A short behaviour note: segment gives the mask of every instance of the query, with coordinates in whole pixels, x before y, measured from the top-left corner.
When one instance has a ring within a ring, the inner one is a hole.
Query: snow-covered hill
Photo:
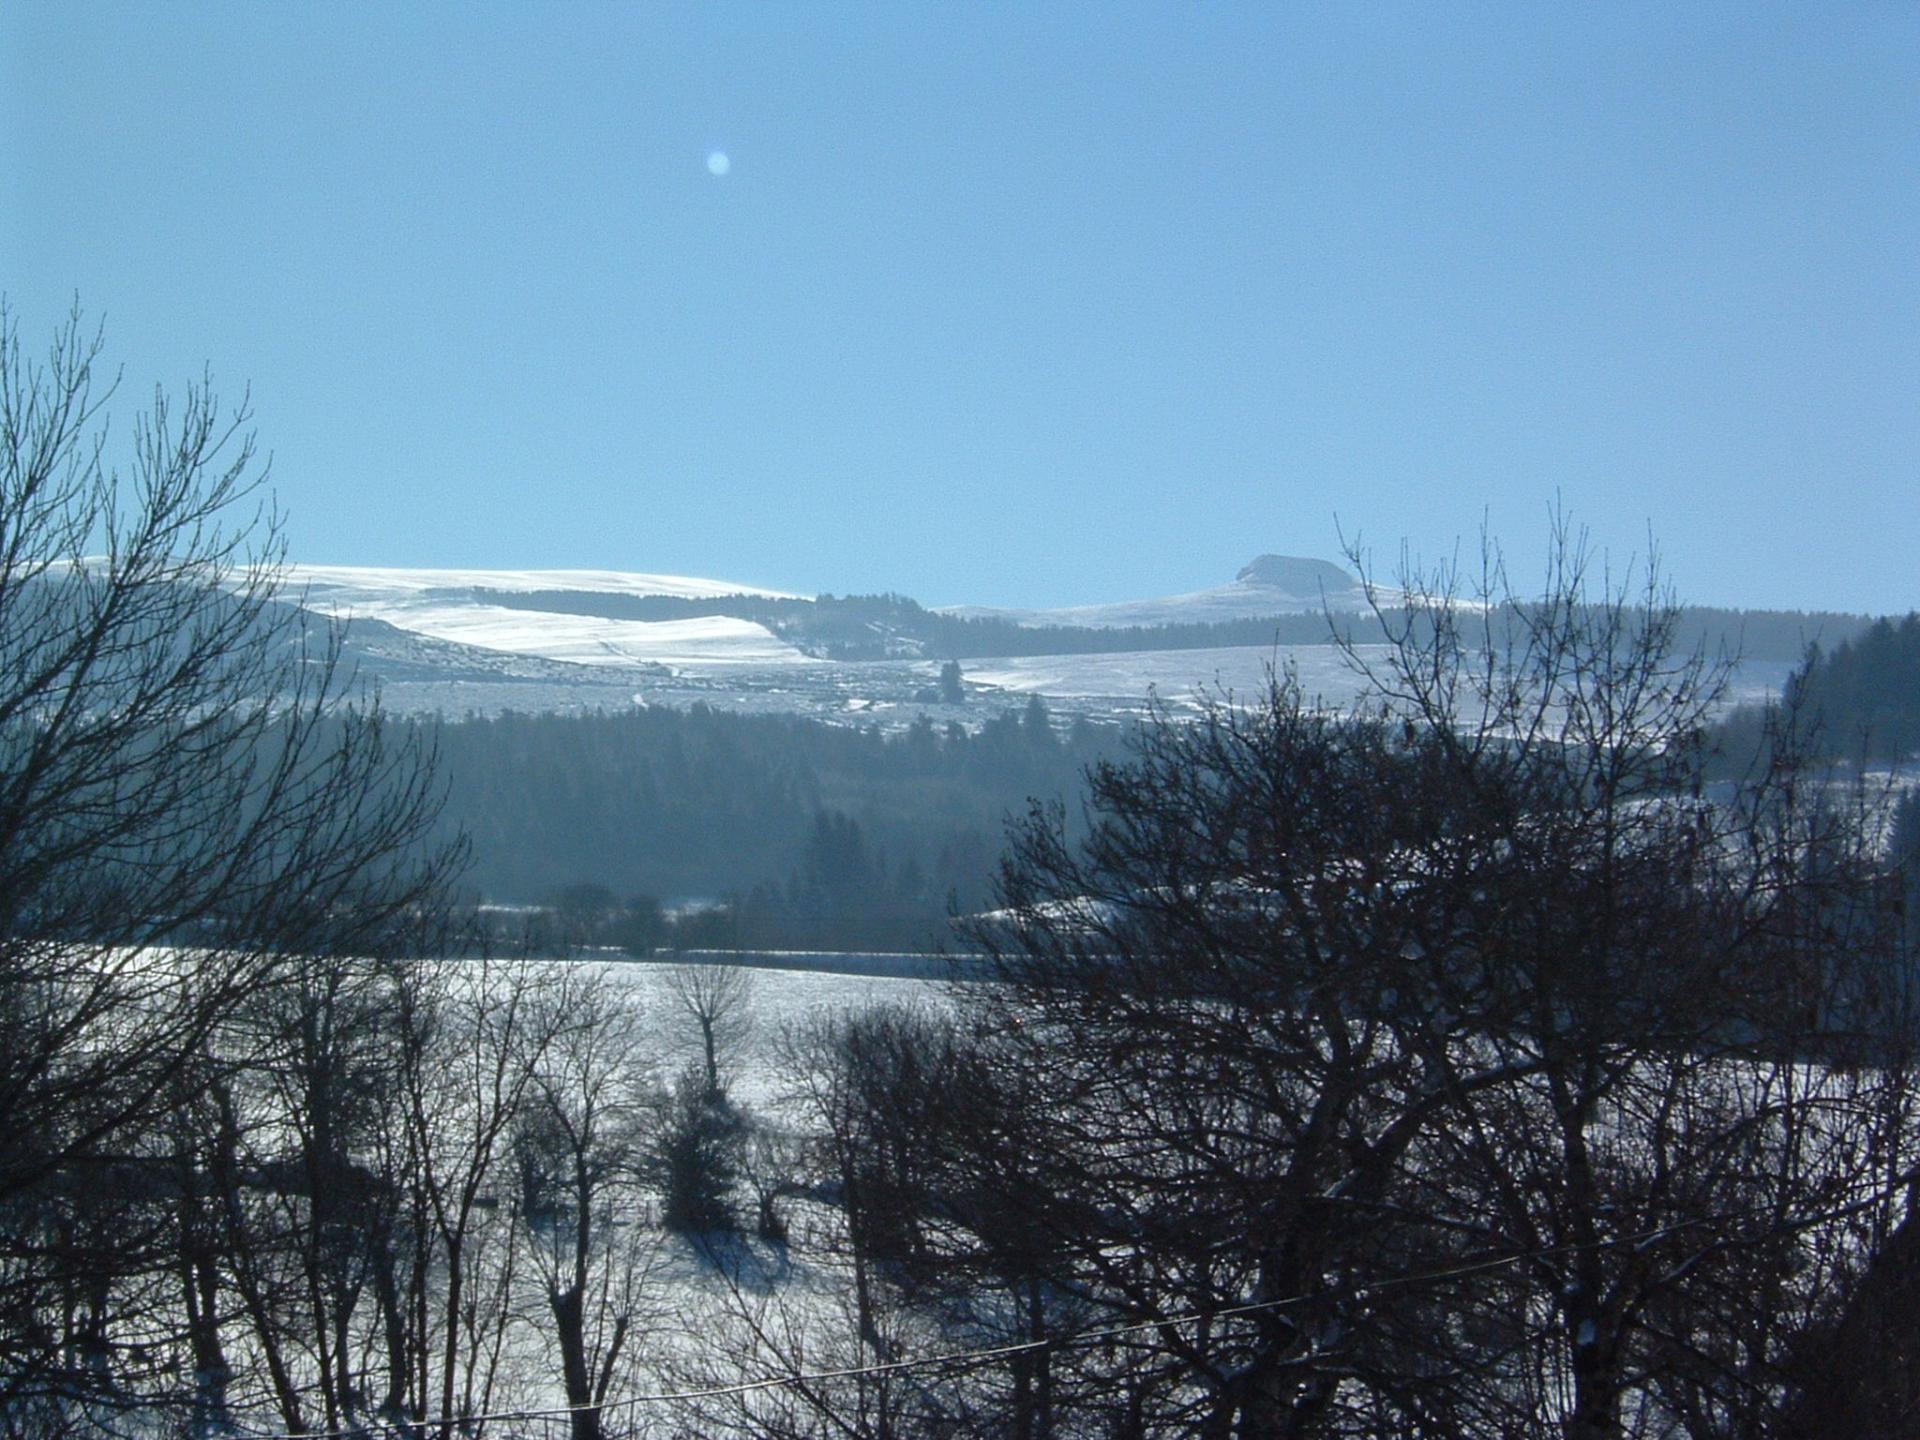
[[[1232,582],[1194,592],[1156,598],[1044,610],[1017,610],[970,606],[951,607],[945,612],[965,617],[998,618],[1029,626],[1067,626],[1102,628],[1215,622],[1321,611],[1354,612],[1366,609],[1366,591],[1356,577],[1328,561],[1263,554],[1242,568]]]
[[[965,608],[944,613],[1008,621],[1002,633],[969,633],[962,661],[965,703],[944,702],[937,680],[949,640],[913,602],[882,597],[870,620],[862,602],[819,602],[767,588],[705,578],[592,570],[470,570],[300,566],[290,571],[290,596],[317,612],[350,620],[345,661],[359,678],[378,685],[390,709],[455,714],[694,704],[905,726],[918,715],[971,724],[1031,695],[1042,695],[1057,715],[1114,716],[1141,714],[1150,691],[1176,711],[1221,688],[1243,696],[1259,689],[1270,665],[1291,665],[1309,690],[1337,704],[1359,685],[1338,652],[1325,644],[1221,644],[1209,634],[1170,634],[1166,649],[1138,648],[1132,635],[1108,637],[1130,648],[1120,654],[1066,633],[1013,643],[1030,626],[1108,628],[1202,623],[1362,609],[1367,595],[1354,576],[1329,562],[1267,555],[1251,561],[1230,583],[1180,596],[1043,611]],[[1746,665],[1737,679],[1743,699],[1777,688],[1788,666]],[[871,640],[864,648],[846,648],[849,632]]]
[[[402,631],[464,647],[575,665],[624,668],[666,665],[677,671],[804,666],[823,664],[758,620],[716,613],[647,620],[586,613],[581,597],[656,597],[693,604],[736,596],[802,602],[805,598],[759,586],[697,577],[594,570],[397,569],[311,565],[293,567],[289,579],[310,608],[329,615],[382,622]],[[1002,619],[1024,626],[1100,628],[1201,623],[1364,607],[1365,594],[1356,578],[1326,561],[1264,555],[1251,562],[1230,583],[1185,595],[1039,611],[954,606],[943,614]],[[526,598],[507,605],[499,601],[507,595]]]
[[[826,659],[812,600],[765,587],[700,577],[597,570],[495,570],[299,565],[289,570],[289,596],[316,612],[350,621],[347,662],[362,679],[378,684],[390,708],[455,714],[697,703],[903,725],[927,710],[964,722],[983,713],[977,703],[997,692],[1010,702],[1040,692],[1062,713],[1137,713],[1151,688],[1173,704],[1214,683],[1245,690],[1276,656],[1271,645],[1240,651],[1139,650],[1122,655],[963,661],[973,705],[947,706],[938,702],[939,645],[890,628],[912,620],[913,605],[871,624],[875,640],[867,658]],[[1324,562],[1264,556],[1228,584],[1187,596],[1045,612],[976,611],[1023,623],[1101,628],[1271,616],[1360,603],[1353,577]],[[1308,661],[1319,668],[1333,657],[1316,653]]]
[[[691,577],[592,570],[511,570],[391,569],[339,566],[295,566],[289,574],[290,589],[315,611],[351,620],[370,619],[429,638],[468,647],[580,665],[627,668],[654,665],[692,667],[808,664],[809,658],[758,623],[721,616],[645,622],[488,604],[487,593],[578,593],[699,600],[731,595],[797,599],[766,588]]]

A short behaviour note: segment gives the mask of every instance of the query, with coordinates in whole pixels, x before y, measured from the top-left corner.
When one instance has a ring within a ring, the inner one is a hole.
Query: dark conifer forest
[[[734,902],[728,928],[707,931],[706,940],[794,948],[918,948],[941,941],[949,908],[984,904],[1007,821],[1034,799],[1061,802],[1077,793],[1084,768],[1119,748],[1120,729],[1083,722],[1056,727],[1037,698],[1022,709],[1007,709],[973,730],[921,719],[896,734],[787,717],[742,716],[697,706],[685,711],[650,709],[587,716],[511,715],[439,727],[441,762],[451,790],[443,823],[472,837],[474,861],[467,882],[490,901],[545,903],[569,886],[600,886],[623,908],[636,898]]]
[[[1803,708],[1828,745],[1841,753],[1862,751],[1877,760],[1898,760],[1920,749],[1920,614],[1910,613],[1903,620],[1879,619],[1863,632],[1826,650],[1815,647],[1790,683],[1783,703]]]
[[[1920,614],[1910,613],[1903,619],[1884,617],[1857,628],[1827,648],[1817,643],[1809,645],[1777,704],[1747,707],[1731,715],[1721,726],[1722,768],[1740,765],[1771,743],[1769,737],[1788,723],[1827,759],[1872,764],[1898,763],[1920,750]]]

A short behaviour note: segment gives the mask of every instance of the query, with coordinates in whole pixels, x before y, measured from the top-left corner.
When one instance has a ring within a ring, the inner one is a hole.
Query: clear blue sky
[[[77,292],[138,391],[212,369],[229,394],[249,383],[297,558],[320,563],[608,567],[711,575],[811,592],[901,589],[931,603],[1061,604],[1165,593],[1220,582],[1258,551],[1334,555],[1336,518],[1390,562],[1402,538],[1432,556],[1489,521],[1529,569],[1556,491],[1618,556],[1657,536],[1685,597],[1709,603],[1895,611],[1920,604],[1920,5],[1358,5],[118,5],[12,0],[0,8],[0,280],[34,346]]]

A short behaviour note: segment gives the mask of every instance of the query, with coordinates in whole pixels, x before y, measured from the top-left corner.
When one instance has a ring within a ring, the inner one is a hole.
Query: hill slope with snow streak
[[[433,639],[476,648],[582,665],[623,667],[662,664],[677,667],[765,666],[816,663],[758,623],[719,616],[656,622],[608,619],[487,604],[475,592],[579,592],[699,599],[741,594],[772,598],[795,598],[784,592],[704,578],[594,570],[459,570],[297,565],[289,569],[289,592],[315,611],[348,619],[370,618]]]

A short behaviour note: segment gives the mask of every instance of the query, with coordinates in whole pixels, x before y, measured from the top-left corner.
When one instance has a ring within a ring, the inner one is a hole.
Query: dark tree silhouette
[[[1912,1098],[1888,894],[1858,812],[1777,746],[1771,768],[1722,794],[1702,787],[1702,745],[1726,670],[1678,641],[1678,610],[1654,575],[1636,590],[1596,586],[1585,546],[1561,530],[1542,595],[1515,596],[1494,553],[1467,594],[1450,575],[1401,577],[1384,652],[1357,652],[1373,694],[1354,714],[1324,714],[1283,678],[1252,701],[1223,697],[1194,722],[1150,725],[1128,758],[1091,771],[1085,839],[1044,806],[1017,828],[1001,876],[1002,907],[970,927],[996,984],[955,991],[963,1028],[934,1088],[907,1086],[897,1062],[854,1065],[824,1093],[851,1096],[849,1220],[869,1284],[950,1305],[923,1277],[965,1270],[1027,1285],[1026,1334],[1054,1337],[1046,1403],[1032,1374],[1012,1423],[1032,1434],[1064,1418],[1058,1397],[1077,1393],[1115,1433],[1318,1434],[1717,1434],[1758,1431],[1783,1393],[1796,1343],[1828,1318],[1898,1214],[1914,1165]],[[1125,1343],[1073,1347],[1075,1328],[1132,1325]]]
[[[373,704],[355,702],[337,665],[337,639],[284,600],[277,524],[264,503],[245,407],[227,416],[203,382],[133,419],[125,469],[111,463],[104,417],[115,387],[96,372],[100,348],[74,313],[39,363],[24,357],[12,316],[0,314],[0,1315],[0,1407],[20,1416],[36,1397],[136,1397],[166,1353],[154,1340],[150,1281],[171,1247],[167,1118],[185,1095],[203,1093],[243,1058],[228,1027],[281,981],[296,954],[383,954],[411,945],[458,852],[418,849],[438,807],[431,755],[418,732],[394,733]],[[137,1346],[119,1322],[134,1312],[144,1317]]]
[[[693,1021],[700,1035],[703,1071],[708,1092],[716,1096],[724,1093],[721,1060],[743,1043],[751,1027],[754,984],[753,971],[739,966],[719,964],[684,964],[671,967],[667,973],[667,992],[677,1007]]]

